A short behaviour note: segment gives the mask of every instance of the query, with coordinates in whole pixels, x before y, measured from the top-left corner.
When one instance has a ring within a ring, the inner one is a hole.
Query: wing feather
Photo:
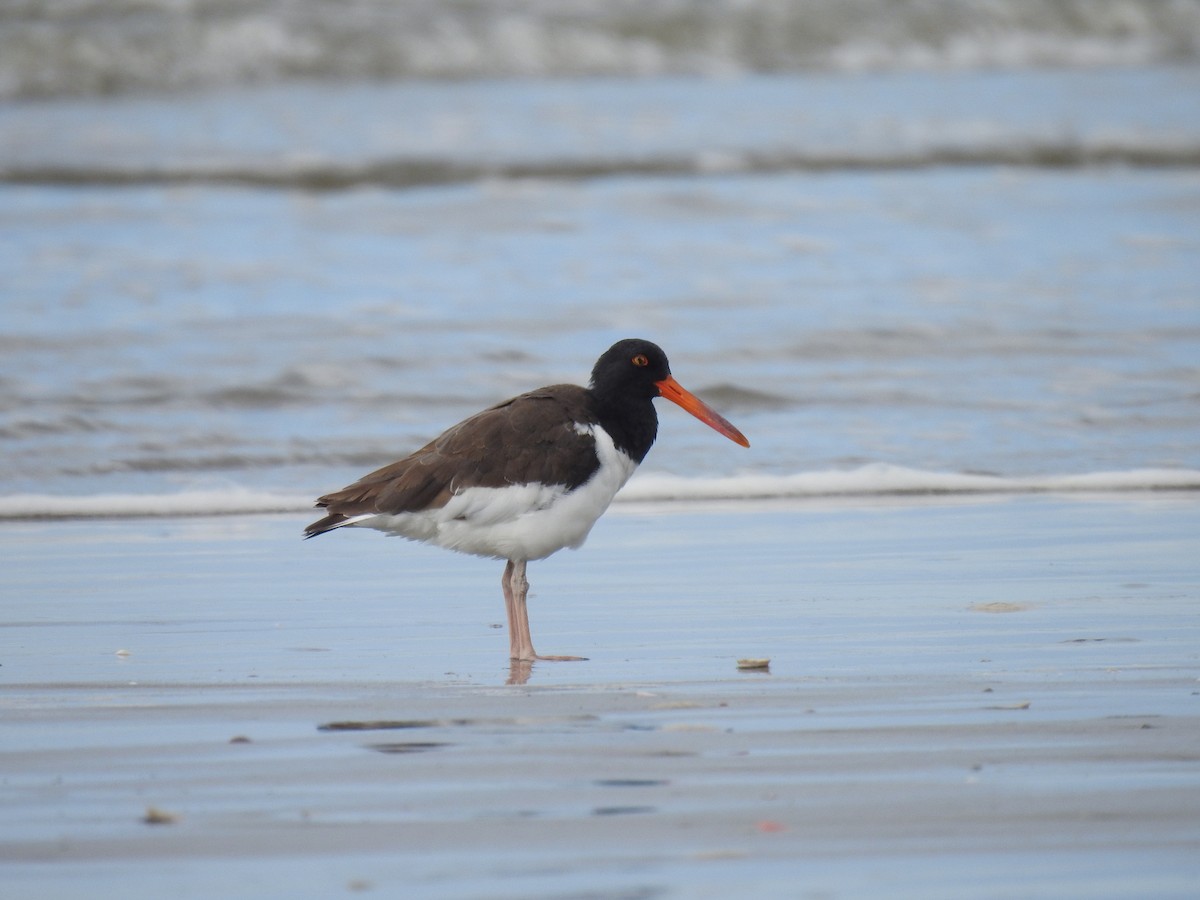
[[[592,435],[580,427],[597,423],[589,392],[574,385],[558,385],[527,393],[485,410],[461,422],[409,456],[374,471],[345,488],[320,497],[315,504],[329,513],[305,530],[310,537],[368,515],[414,512],[444,506],[454,495],[470,487],[501,487],[534,483],[565,486],[570,491],[588,481],[599,464]]]

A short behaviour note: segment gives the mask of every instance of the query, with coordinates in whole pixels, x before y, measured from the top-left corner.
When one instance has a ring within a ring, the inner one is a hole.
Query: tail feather
[[[351,518],[339,513],[331,513],[316,521],[307,526],[304,530],[304,538],[308,539],[335,529],[347,523]]]

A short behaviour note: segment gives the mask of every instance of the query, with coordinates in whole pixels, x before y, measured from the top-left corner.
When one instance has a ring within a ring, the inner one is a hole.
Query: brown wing
[[[352,516],[372,513],[397,514],[442,506],[455,494],[469,487],[499,487],[536,482],[576,488],[591,478],[599,463],[592,437],[576,430],[576,423],[592,424],[596,421],[587,391],[574,385],[558,385],[526,393],[468,418],[409,456],[369,474],[346,488],[320,497],[316,504],[330,513],[304,530],[310,537],[338,526]]]

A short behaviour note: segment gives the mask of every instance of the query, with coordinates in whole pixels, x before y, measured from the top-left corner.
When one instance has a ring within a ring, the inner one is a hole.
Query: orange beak
[[[726,437],[744,447],[750,447],[749,441],[737,428],[680,385],[673,377],[669,375],[664,379],[655,383],[661,396],[673,402]]]

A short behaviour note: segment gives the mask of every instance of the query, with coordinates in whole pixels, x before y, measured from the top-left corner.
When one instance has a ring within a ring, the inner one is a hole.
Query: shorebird
[[[527,562],[544,558],[565,547],[579,548],[600,516],[645,457],[658,433],[654,397],[669,399],[734,442],[746,447],[750,444],[739,430],[684,388],[672,377],[666,355],[656,344],[639,338],[614,343],[595,363],[588,388],[567,384],[542,387],[493,406],[455,425],[417,451],[315,501],[327,514],[304,530],[308,538],[343,527],[365,527],[473,555],[507,560],[502,580],[512,661],[576,660],[584,657],[538,655],[533,646],[527,614]]]

